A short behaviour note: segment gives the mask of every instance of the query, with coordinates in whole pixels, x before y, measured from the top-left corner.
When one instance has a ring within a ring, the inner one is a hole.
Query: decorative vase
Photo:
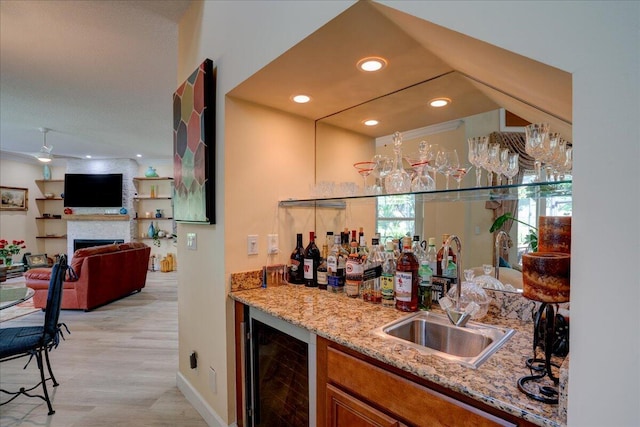
[[[10,267],[12,265],[13,261],[11,256],[3,258],[4,264],[6,267]]]
[[[162,210],[160,209],[156,209],[155,218],[162,218]]]
[[[43,167],[43,176],[44,180],[51,180],[51,170],[49,166],[50,165],[45,164]]]
[[[158,175],[155,169],[151,166],[149,166],[147,170],[145,172],[145,177],[158,177]]]
[[[123,207],[122,207],[119,212],[121,212],[119,213],[123,215],[127,214],[127,209]]]
[[[155,230],[153,222],[151,222],[148,229],[148,233],[147,233],[149,238],[153,238],[155,234]]]

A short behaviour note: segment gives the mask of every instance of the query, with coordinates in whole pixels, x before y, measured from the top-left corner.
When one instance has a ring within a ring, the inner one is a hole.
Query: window
[[[416,217],[416,204],[414,195],[398,195],[396,196],[386,196],[377,198],[377,216],[376,231],[380,236],[381,245],[389,239],[404,237],[405,235],[414,236],[416,228],[416,223],[419,218]]]
[[[536,200],[528,198],[525,194],[523,189],[521,189],[522,193],[518,205],[517,219],[526,223],[537,227],[537,218],[540,216],[572,216],[572,196],[559,196]],[[522,255],[527,251],[527,245],[524,240],[529,232],[530,227],[521,223],[517,223],[517,254],[518,264],[521,264]],[[529,183],[533,182],[534,174],[528,174],[523,176],[523,183]],[[565,179],[570,180],[573,178],[569,175],[565,175]],[[565,184],[570,187],[573,184]]]

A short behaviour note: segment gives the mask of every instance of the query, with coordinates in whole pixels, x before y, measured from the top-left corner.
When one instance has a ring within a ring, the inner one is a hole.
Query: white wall
[[[573,73],[573,140],[575,144],[574,189],[571,357],[568,424],[574,426],[628,426],[640,424],[640,391],[639,280],[634,268],[639,260],[640,225],[638,219],[639,182],[635,173],[639,159],[639,32],[640,2],[593,2],[385,1],[389,6]],[[234,184],[225,181],[227,169],[236,165],[225,164],[224,94],[351,4],[347,2],[306,1],[302,2],[275,1],[255,2],[196,2],[180,25],[178,84],[207,56],[218,65],[217,128],[218,151],[217,199],[219,207]],[[203,370],[188,378],[216,413],[211,423],[229,424],[234,420],[233,389],[233,363],[231,303],[226,299],[225,240],[243,238],[235,235],[225,236],[225,215],[220,207],[217,226],[180,226],[179,231],[197,231],[199,251],[187,253],[179,241],[180,374],[189,372],[185,359],[192,348],[216,349],[201,364],[214,364],[228,373],[226,389],[220,373],[217,394],[206,393],[206,374]],[[613,246],[605,252],[616,254],[618,268],[605,268],[614,261],[598,249],[604,242]],[[603,304],[603,295],[610,295],[611,301]],[[615,155],[614,150],[624,149],[624,155]],[[248,211],[237,215],[254,215]]]

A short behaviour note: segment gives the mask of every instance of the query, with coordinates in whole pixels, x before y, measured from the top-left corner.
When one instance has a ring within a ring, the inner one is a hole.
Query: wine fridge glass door
[[[248,355],[250,355],[248,396],[246,396],[248,425],[257,427],[284,426],[316,426],[316,367],[315,334],[269,315],[259,310],[250,308],[250,334]]]

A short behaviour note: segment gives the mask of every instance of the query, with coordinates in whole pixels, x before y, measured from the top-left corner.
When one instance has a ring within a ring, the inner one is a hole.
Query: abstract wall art
[[[215,110],[216,88],[216,69],[211,60],[206,59],[173,94],[173,154],[175,193],[174,202],[174,218],[178,221],[215,224]]]

